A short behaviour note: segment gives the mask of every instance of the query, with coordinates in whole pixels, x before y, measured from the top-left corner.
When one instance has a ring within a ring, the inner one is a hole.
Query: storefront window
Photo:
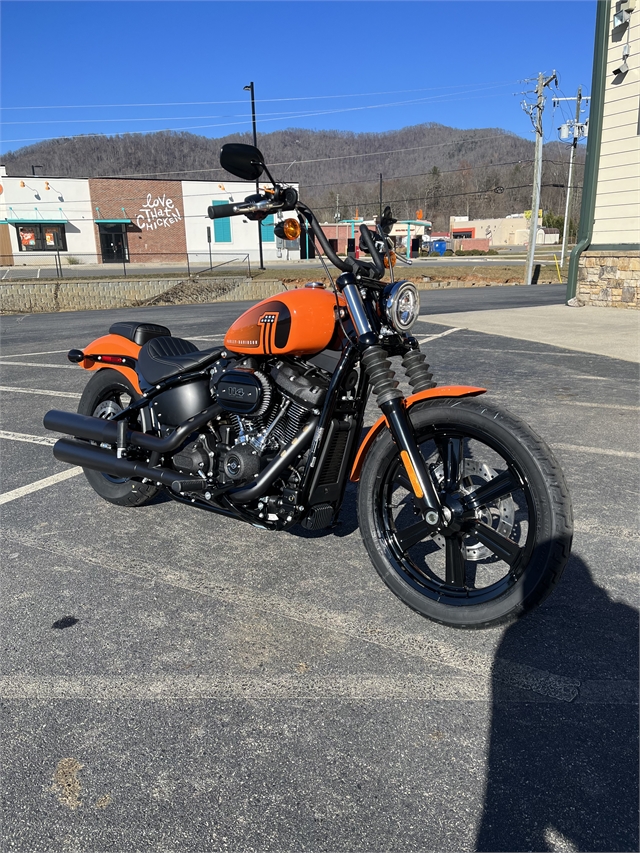
[[[31,224],[24,224],[16,226],[18,241],[19,251],[67,251],[65,228],[64,225],[57,225],[37,223]]]
[[[231,220],[227,216],[227,218],[214,219],[214,240],[216,243],[225,242],[232,242],[231,225]],[[214,207],[228,202],[217,200],[213,200],[212,203]]]

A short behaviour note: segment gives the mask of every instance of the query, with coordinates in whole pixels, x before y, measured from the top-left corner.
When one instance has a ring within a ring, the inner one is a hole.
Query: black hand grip
[[[224,218],[236,215],[242,211],[237,211],[238,205],[234,204],[222,204],[220,205],[209,206],[207,210],[208,217],[211,219]]]
[[[369,250],[375,268],[379,274],[384,275],[385,270],[384,263],[379,253],[376,248],[374,241],[367,226],[361,224],[360,229],[361,235],[365,244]]]

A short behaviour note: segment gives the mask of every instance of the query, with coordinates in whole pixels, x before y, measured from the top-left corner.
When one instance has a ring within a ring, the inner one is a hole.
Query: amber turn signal
[[[301,231],[300,223],[297,219],[289,218],[283,222],[283,231],[284,235],[287,240],[294,240],[299,238]]]
[[[385,268],[389,269],[389,266],[394,267],[396,264],[396,256],[395,252],[390,252],[384,255],[384,264]]]

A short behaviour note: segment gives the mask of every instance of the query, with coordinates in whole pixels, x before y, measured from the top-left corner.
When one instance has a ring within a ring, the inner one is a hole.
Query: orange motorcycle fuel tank
[[[315,354],[328,347],[336,328],[336,311],[347,304],[341,296],[338,303],[335,294],[320,287],[306,287],[285,292],[263,300],[243,313],[231,326],[227,332],[224,341],[224,346],[232,352],[253,355],[281,355],[302,356]]]

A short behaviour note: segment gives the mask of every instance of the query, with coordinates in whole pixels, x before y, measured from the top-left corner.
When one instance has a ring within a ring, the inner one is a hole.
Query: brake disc
[[[515,507],[512,497],[509,495],[481,507],[478,512],[477,518],[501,535],[509,538],[514,527],[515,515]],[[485,463],[473,459],[465,458],[463,462],[463,473],[460,484],[460,490],[462,494],[467,495],[473,493],[483,482],[487,482],[497,477],[497,472]],[[494,556],[492,551],[473,537],[469,536],[465,539],[463,546],[466,552],[466,559],[475,562]],[[436,534],[431,538],[441,548],[445,548],[445,537],[440,534]],[[433,470],[440,481],[443,476],[443,468],[441,463]]]

